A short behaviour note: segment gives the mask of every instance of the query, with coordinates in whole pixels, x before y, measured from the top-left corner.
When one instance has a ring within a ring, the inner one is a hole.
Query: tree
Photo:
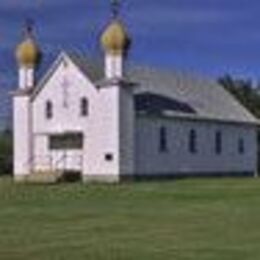
[[[218,79],[218,82],[223,86],[243,104],[255,117],[260,118],[260,84],[259,84],[254,88],[253,89],[252,82],[253,81],[247,80],[237,80],[233,79],[230,75],[226,75]],[[258,131],[257,141],[258,147],[258,173],[260,169],[260,131]]]
[[[260,118],[260,97],[259,92],[257,87],[254,88],[251,80],[239,79],[235,79],[230,76],[228,74],[221,77],[217,80],[223,86],[239,101],[254,115],[258,118]]]
[[[12,153],[13,155],[12,146],[12,131],[9,129],[5,129],[4,131],[0,132],[0,170],[0,175],[5,174],[10,174],[12,171]]]

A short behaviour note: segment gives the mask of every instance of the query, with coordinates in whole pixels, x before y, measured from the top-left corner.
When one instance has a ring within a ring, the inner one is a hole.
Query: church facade
[[[257,166],[257,144],[256,139],[258,122],[251,114],[217,83],[196,76],[178,72],[169,72],[141,67],[125,68],[125,62],[130,46],[130,38],[122,21],[115,15],[101,36],[101,43],[104,54],[104,65],[100,66],[90,61],[82,54],[66,52],[61,52],[40,81],[35,79],[35,71],[40,61],[40,49],[32,34],[31,28],[27,28],[24,41],[18,46],[16,54],[19,66],[19,87],[13,94],[14,132],[14,177],[16,181],[36,180],[37,176],[43,179],[47,176],[56,180],[69,173],[79,173],[83,181],[93,181],[116,182],[126,178],[141,177],[168,177],[194,175],[256,174]]]

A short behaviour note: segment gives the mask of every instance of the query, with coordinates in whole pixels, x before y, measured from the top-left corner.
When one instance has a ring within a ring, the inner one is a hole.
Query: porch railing
[[[83,168],[83,155],[70,155],[62,154],[64,155],[57,157],[59,158],[55,158],[55,156],[49,155],[38,156],[34,156],[29,159],[28,164],[30,167],[32,172],[37,171],[78,171],[82,172]]]

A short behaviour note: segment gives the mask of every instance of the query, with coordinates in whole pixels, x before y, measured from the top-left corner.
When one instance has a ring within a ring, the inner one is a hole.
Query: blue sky
[[[131,58],[134,62],[166,67],[182,69],[190,69],[214,76],[227,72],[233,73],[237,75],[258,77],[260,70],[260,53],[259,49],[260,43],[260,3],[256,0],[165,0],[158,1],[154,0],[142,1],[138,0],[123,0],[122,14],[134,39],[134,43]],[[21,35],[21,27],[25,18],[30,17],[35,20],[38,38],[46,56],[57,52],[62,48],[68,49],[78,48],[94,55],[99,55],[98,35],[109,17],[109,0],[33,0],[1,0],[0,5],[0,72],[4,78],[3,70],[14,70],[13,66],[7,69],[4,65],[10,64],[13,54],[13,50]]]
[[[122,0],[122,15],[133,38],[133,47],[129,59],[135,63],[174,69],[189,70],[215,77],[228,73],[238,76],[258,79],[260,74],[260,1],[254,0],[148,0]],[[79,49],[93,56],[101,56],[98,41],[99,34],[110,17],[109,0],[0,0],[0,100],[4,91],[16,85],[16,72],[15,61],[13,55],[16,44],[21,40],[21,28],[26,18],[31,18],[35,21],[38,39],[46,59],[55,55],[61,49]]]

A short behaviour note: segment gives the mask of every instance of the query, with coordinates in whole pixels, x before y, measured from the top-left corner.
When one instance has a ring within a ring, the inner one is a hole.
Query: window
[[[87,98],[83,97],[85,98],[81,98],[80,105],[80,112],[81,116],[87,116],[88,114],[88,102]]]
[[[166,152],[168,151],[167,142],[167,129],[165,127],[161,127],[159,131],[159,151],[162,152]]]
[[[189,149],[190,153],[194,154],[197,153],[197,134],[195,130],[193,129],[191,129],[189,133]]]
[[[45,115],[47,119],[52,119],[53,117],[53,105],[51,101],[47,101],[45,107]]]
[[[67,133],[69,134],[54,135],[50,135],[49,138],[49,149],[52,150],[57,150],[76,149],[82,149],[83,147],[83,134],[81,133]]]
[[[244,138],[243,140],[243,138],[239,138],[238,143],[238,153],[240,154],[244,154],[245,150]]]
[[[215,135],[215,153],[219,155],[220,154],[222,153],[222,133],[219,131],[217,131]]]

